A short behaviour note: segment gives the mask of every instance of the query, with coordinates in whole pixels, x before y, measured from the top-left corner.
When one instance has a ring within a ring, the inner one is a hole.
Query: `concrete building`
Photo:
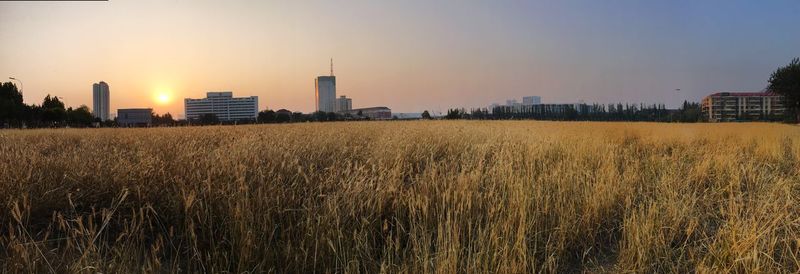
[[[523,100],[522,106],[523,105],[536,105],[541,104],[541,97],[539,96],[526,96],[522,98]]]
[[[197,119],[204,114],[213,114],[221,121],[256,120],[258,113],[258,96],[240,97],[234,97],[229,90],[224,92],[207,92],[207,98],[198,99],[184,98],[186,120],[192,120]]]
[[[331,112],[336,112],[336,80],[335,76],[318,76],[315,82],[316,111]]]
[[[109,120],[111,118],[109,113],[110,111],[110,100],[109,87],[107,83],[101,81],[101,82],[93,84],[93,107],[92,111],[95,118],[99,118],[103,121]]]
[[[736,121],[759,120],[779,120],[783,118],[785,112],[784,101],[783,97],[777,94],[768,92],[718,92],[707,96],[702,100],[701,105],[703,116],[709,121]]]
[[[368,108],[352,109],[346,112],[355,117],[367,117],[367,118],[379,120],[392,119],[392,115],[391,110],[387,107],[370,107]]]
[[[347,97],[343,95],[336,99],[336,112],[344,112],[348,111],[352,109],[352,99],[350,98],[345,98]]]
[[[118,109],[117,114],[117,121],[118,125],[125,127],[138,126],[150,126],[152,123],[152,108],[132,108],[130,109]]]

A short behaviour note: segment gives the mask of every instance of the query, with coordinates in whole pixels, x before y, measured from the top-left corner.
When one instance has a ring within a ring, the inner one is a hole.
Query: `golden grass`
[[[0,130],[0,263],[2,272],[249,272],[444,273],[617,272],[800,272],[800,127],[777,124],[679,124],[500,121],[414,121],[133,129]]]

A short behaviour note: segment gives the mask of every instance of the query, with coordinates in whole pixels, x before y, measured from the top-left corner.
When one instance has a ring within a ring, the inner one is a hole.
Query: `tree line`
[[[675,110],[667,109],[664,104],[643,105],[617,103],[613,104],[546,104],[523,106],[497,106],[490,110],[486,108],[471,109],[468,111],[464,109],[449,109],[444,119],[525,119],[567,121],[642,121],[665,122],[697,122],[703,120],[699,103],[684,101],[682,108]]]
[[[65,104],[58,97],[49,95],[45,97],[40,105],[33,104],[29,105],[23,103],[23,98],[21,92],[17,89],[16,85],[10,82],[0,83],[0,127],[60,127],[64,126],[79,127],[84,127],[91,126],[95,120],[91,112],[87,106],[83,105],[77,108],[65,108]]]

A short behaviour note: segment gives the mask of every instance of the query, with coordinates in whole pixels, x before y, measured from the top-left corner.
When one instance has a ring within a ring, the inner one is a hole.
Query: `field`
[[[603,272],[800,272],[800,127],[780,124],[678,124],[502,121],[417,121],[403,122],[313,123],[302,124],[132,129],[0,130],[0,272],[227,272],[458,273]]]

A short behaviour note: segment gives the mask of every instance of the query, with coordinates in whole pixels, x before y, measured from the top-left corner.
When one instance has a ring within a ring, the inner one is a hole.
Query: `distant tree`
[[[174,125],[176,121],[174,119],[171,114],[172,113],[167,112],[161,117],[162,121],[163,124],[170,125]]]
[[[66,114],[67,124],[72,126],[85,127],[90,126],[94,120],[94,118],[91,112],[87,106],[81,105],[78,109],[67,108]]]
[[[313,113],[312,116],[313,121],[326,121],[328,117],[327,113],[323,111],[317,111]]]
[[[785,99],[784,105],[787,107],[789,116],[787,118],[791,117],[796,122],[800,121],[800,58],[794,58],[788,65],[780,68],[773,72],[769,80],[768,90],[776,93],[782,95]]]
[[[0,127],[4,124],[11,126],[21,123],[24,118],[27,106],[23,103],[23,99],[22,95],[17,88],[16,85],[10,82],[7,82],[0,84]]]
[[[175,124],[176,122],[173,118],[171,114],[168,112],[163,115],[159,115],[153,112],[152,114],[151,112],[152,120],[152,125],[157,126],[163,126],[161,125],[171,126]]]
[[[271,110],[265,110],[260,112],[259,111],[257,121],[260,123],[272,123],[276,121],[276,115],[275,111]]]
[[[219,120],[217,116],[215,114],[211,113],[208,113],[200,115],[198,119],[200,124],[204,125],[208,125],[219,124]]]
[[[421,115],[422,119],[432,119],[432,118],[429,112],[427,111],[429,110],[425,110]]]
[[[445,119],[462,119],[465,113],[465,111],[461,109],[448,109],[447,116],[446,114]]]
[[[357,113],[357,116],[360,117],[358,118],[363,117],[363,113],[362,110],[359,110]]]
[[[48,94],[44,99],[41,106],[42,110],[42,119],[46,124],[51,125],[57,125],[66,121],[66,110],[63,102],[60,101],[58,97],[52,95],[52,97]]]
[[[291,115],[291,122],[305,122],[309,120],[307,116],[301,112],[293,112]]]
[[[327,120],[330,121],[335,121],[339,120],[339,117],[337,113],[333,112],[328,112],[327,115]]]

